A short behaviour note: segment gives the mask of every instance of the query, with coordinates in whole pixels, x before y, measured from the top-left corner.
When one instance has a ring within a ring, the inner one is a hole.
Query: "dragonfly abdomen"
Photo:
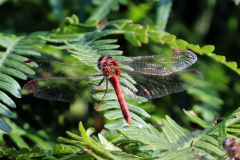
[[[125,99],[123,93],[121,89],[119,80],[118,76],[111,76],[113,77],[109,78],[109,80],[113,86],[115,90],[120,106],[124,117],[126,119],[127,123],[131,125],[131,118],[129,110]]]

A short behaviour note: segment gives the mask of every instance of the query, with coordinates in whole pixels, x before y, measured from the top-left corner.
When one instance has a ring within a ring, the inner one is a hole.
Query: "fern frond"
[[[145,26],[134,24],[128,24],[124,26],[123,26],[118,33],[123,34],[124,34],[125,38],[133,45],[137,46],[141,46],[141,43],[148,43],[148,39],[150,39],[158,43],[162,44],[166,44],[168,45],[170,49],[174,50],[175,49],[185,50],[187,49],[192,50],[192,51],[201,55],[205,55],[219,63],[221,63],[235,72],[240,75],[240,70],[237,66],[237,62],[230,62],[226,61],[226,57],[225,56],[221,56],[214,53],[213,54],[214,49],[215,49],[213,45],[206,45],[201,47],[197,45],[192,44],[180,39],[176,39],[176,37],[167,32],[160,30],[158,30],[158,26],[154,26],[149,28],[149,26]]]
[[[229,137],[238,138],[235,136],[239,135],[239,131],[240,125],[239,126],[240,118],[239,119],[240,112],[240,108],[238,108],[232,113],[228,116],[221,122],[216,125],[217,126],[212,126],[212,125],[205,122],[195,115],[189,112],[185,111],[184,111],[186,115],[190,118],[191,121],[198,124],[204,128],[209,129],[208,132],[209,135],[217,135],[218,137],[218,143],[221,144],[222,144],[223,139]],[[229,130],[229,134],[228,132]]]
[[[98,137],[99,139],[94,138],[90,137],[91,133],[92,133],[91,128],[87,130],[85,130],[81,122],[79,124],[79,131],[81,135],[81,137],[77,135],[70,132],[67,132],[69,136],[73,138],[75,140],[72,140],[60,137],[59,139],[64,142],[74,145],[80,148],[87,148],[85,151],[87,152],[95,158],[99,159],[104,158],[117,160],[124,159],[144,159],[140,157],[135,155],[123,152],[119,147],[117,147],[112,143],[107,140],[103,135],[99,134]]]
[[[13,158],[13,157],[17,159],[47,159],[57,157],[59,158],[60,157],[64,159],[66,158],[67,159],[91,159],[91,156],[89,155],[84,154],[82,155],[77,155],[78,152],[81,151],[80,149],[72,145],[68,145],[60,144],[61,145],[57,145],[54,149],[49,150],[45,150],[37,146],[30,149],[28,148],[21,148],[20,150],[14,149],[16,148],[2,149],[0,152],[0,157],[5,157],[3,158],[9,159],[10,157]]]
[[[52,147],[49,142],[52,142],[51,138],[48,135],[46,131],[41,131],[41,134],[34,134],[33,131],[34,131],[33,129],[23,128],[22,128],[17,124],[11,121],[10,120],[9,118],[5,117],[3,117],[4,122],[8,124],[12,131],[9,133],[3,133],[5,132],[1,131],[2,134],[1,135],[2,137],[0,137],[1,141],[4,141],[5,139],[4,137],[8,137],[8,139],[11,139],[14,144],[17,148],[26,149],[30,149],[31,147],[28,142],[31,141],[34,146],[36,145],[36,146],[40,147],[45,150],[51,150],[52,148]],[[28,125],[28,123],[24,122],[25,125]],[[19,119],[18,120],[21,124],[21,120]],[[4,151],[5,152],[4,148],[2,151]],[[10,154],[8,155],[10,156],[12,155]],[[7,155],[9,154],[5,154]]]
[[[206,134],[203,138],[204,143],[202,142],[201,141],[202,146],[201,149],[202,149],[204,145],[205,149],[205,153],[207,151],[216,154],[218,153],[218,150],[215,150],[212,146],[212,145],[216,145],[221,146],[223,142],[224,138],[232,138],[239,139],[239,131],[240,127],[239,123],[240,121],[239,116],[240,112],[240,108],[237,109],[223,120],[223,121],[219,123],[215,126],[205,123],[198,117],[190,112],[186,112],[185,110],[186,115],[190,118],[191,121],[198,124],[207,130],[207,135]],[[217,140],[212,137],[208,136],[208,135],[215,136],[217,136]],[[207,141],[211,143],[212,144],[206,144],[205,140],[206,141]],[[196,144],[197,146],[200,144]]]
[[[215,55],[217,54],[213,53],[214,49],[214,46],[210,45],[202,46],[204,47],[199,47],[198,45],[188,44],[187,47],[192,50],[196,53],[200,54],[201,55],[205,55],[219,63],[221,63],[227,67],[234,71],[238,74],[240,75],[240,69],[238,67],[236,62],[230,62],[226,61],[226,57],[225,56]]]
[[[40,54],[38,50],[41,48],[41,44],[44,44],[44,41],[38,37],[38,33],[35,33],[25,37],[19,37],[11,35],[0,35],[0,45],[6,52],[0,52],[0,101],[1,99],[0,108],[0,112],[1,116],[6,116],[12,119],[13,115],[12,112],[7,108],[10,107],[14,108],[17,106],[12,99],[7,95],[10,94],[17,98],[21,98],[20,92],[21,88],[17,81],[13,78],[18,78],[26,81],[28,75],[34,74],[34,71],[28,66],[21,63],[29,58],[24,57],[27,56],[39,56]],[[7,132],[10,132],[10,129],[4,121],[0,118],[0,129]]]
[[[59,138],[64,142],[74,145],[80,148],[88,148],[89,153],[94,157],[99,156],[99,158],[121,159],[124,154],[127,159],[136,158],[140,159],[149,158],[174,159],[215,159],[222,156],[226,153],[223,148],[219,148],[218,140],[209,135],[211,129],[199,130],[192,132],[188,131],[180,126],[174,121],[170,117],[166,116],[166,118],[159,121],[162,125],[161,128],[162,132],[158,131],[156,128],[150,125],[147,127],[142,126],[141,128],[135,127],[134,126],[120,127],[107,133],[103,135],[99,133],[98,137],[90,136],[93,132],[92,128],[85,130],[80,122],[79,129],[81,137],[73,133],[67,132],[74,140],[63,138]],[[131,155],[138,149],[138,157]],[[124,136],[119,135],[116,130],[120,131]],[[128,153],[123,153],[125,147]]]
[[[193,132],[187,131],[181,127],[174,121],[170,117],[166,116],[166,118],[159,121],[162,126],[161,128],[162,132],[157,131],[155,128],[141,128],[141,129],[130,127],[128,127],[117,129],[121,132],[126,136],[132,140],[139,141],[146,145],[140,148],[143,150],[154,150],[153,155],[155,157],[166,159],[176,159],[177,157],[181,157],[181,159],[189,159],[195,157],[200,153],[203,153],[205,157],[210,159],[224,155],[225,153],[224,151],[218,148],[217,140],[209,136],[208,135],[209,131],[208,129],[201,131],[195,131]],[[157,132],[157,134],[153,134]]]

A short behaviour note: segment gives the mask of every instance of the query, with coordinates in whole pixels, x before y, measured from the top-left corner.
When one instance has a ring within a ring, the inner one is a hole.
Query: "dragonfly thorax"
[[[113,76],[119,76],[121,72],[121,69],[119,69],[119,62],[114,59],[113,57],[109,56],[104,56],[100,57],[97,64],[99,69],[102,71],[103,76],[107,77],[108,78],[112,77]]]

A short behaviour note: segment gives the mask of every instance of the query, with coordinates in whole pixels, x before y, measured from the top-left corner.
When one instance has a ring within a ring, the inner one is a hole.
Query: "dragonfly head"
[[[109,56],[103,56],[99,58],[97,64],[99,69],[102,70],[108,65],[114,62],[115,61],[113,57]]]

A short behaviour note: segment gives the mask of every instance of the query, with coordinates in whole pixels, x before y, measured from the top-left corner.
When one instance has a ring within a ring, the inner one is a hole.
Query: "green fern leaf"
[[[2,122],[5,123],[7,123],[10,127],[12,129],[11,133],[7,133],[4,135],[9,136],[9,137],[15,144],[17,147],[22,148],[30,148],[26,141],[24,137],[28,137],[26,138],[32,141],[32,143],[33,143],[38,146],[45,150],[51,150],[52,148],[47,141],[51,141],[50,138],[51,137],[45,136],[43,137],[47,140],[43,140],[45,139],[41,138],[42,134],[41,136],[34,134],[33,134],[27,130],[20,127],[16,124],[15,123],[10,121],[11,120],[6,117],[5,116]],[[47,135],[46,132],[45,135]]]
[[[130,154],[126,154],[119,149],[119,147],[115,148],[115,144],[123,144],[128,148],[128,152],[134,151],[138,150],[139,154],[141,152],[143,157],[139,156],[138,159],[145,158],[177,159],[215,159],[222,156],[226,153],[223,149],[218,147],[218,140],[213,137],[209,135],[211,128],[202,131],[198,130],[193,132],[188,131],[180,126],[174,121],[170,117],[166,116],[166,119],[161,120],[162,124],[161,129],[163,132],[159,131],[150,125],[146,126],[129,126],[123,127],[124,123],[127,123],[122,119],[117,120],[115,124],[111,123],[106,125],[107,126],[115,129],[103,135],[99,135],[99,140],[93,137],[95,136],[90,137],[90,134],[93,134],[92,129],[85,131],[85,130],[80,122],[79,129],[82,137],[69,132],[68,133],[74,140],[70,140],[65,138],[61,138],[61,140],[70,144],[75,145],[80,148],[84,146],[91,150],[86,151],[94,157],[99,156],[98,158],[105,157],[112,158],[121,159],[123,156],[127,158],[137,158]],[[116,131],[116,130],[120,131],[124,136],[120,136]],[[105,152],[105,156],[101,155]],[[138,143],[138,146],[133,145]]]
[[[206,45],[202,47],[201,46],[201,51],[206,54],[208,54],[212,53],[215,49],[215,47],[211,45]]]
[[[148,32],[149,28],[148,26],[144,27],[139,25],[126,25],[128,26],[124,27],[124,35],[127,40],[133,45],[137,46],[141,46],[141,43],[146,43],[144,44],[148,43]]]
[[[182,149],[169,151],[166,153],[165,153],[160,150],[154,152],[153,155],[154,157],[158,157],[162,159],[170,159],[168,160],[175,159],[189,159],[189,157],[199,158],[200,159],[201,157],[194,156],[197,154],[190,149],[192,148],[188,148],[186,149]]]
[[[223,121],[212,128],[209,132],[210,135],[210,133],[212,134],[216,132],[217,131],[218,131],[219,141],[218,139],[219,144],[222,144],[223,139],[229,136],[235,137],[234,135],[228,134],[227,133],[227,127],[232,125],[232,124],[236,123],[240,121],[239,114],[240,116],[240,108],[239,108],[237,109],[233,112],[233,113],[226,117]]]
[[[210,124],[205,124],[200,118],[195,115],[189,113],[185,111],[185,114],[189,117],[191,121],[200,125],[205,128],[209,128],[207,130],[207,134],[210,135],[216,135],[218,136],[218,140],[216,140],[208,136],[208,141],[215,145],[221,145],[223,141],[224,138],[231,137],[237,138],[234,134],[238,133],[240,126],[237,124],[235,123],[239,123],[240,119],[239,117],[240,113],[240,108],[239,108],[236,110],[231,114],[227,117],[221,122],[215,126],[211,126]],[[203,142],[202,143],[202,148],[206,147],[205,150],[208,151],[214,152],[214,153],[219,155],[223,155],[223,152],[218,150],[210,145],[205,144],[205,142]],[[205,135],[202,139],[205,141],[206,141],[206,136],[208,135]],[[237,127],[233,129],[231,127]],[[211,142],[210,140],[211,138]]]
[[[10,132],[11,130],[7,124],[6,124],[2,118],[0,118],[0,129],[6,132]]]
[[[93,157],[99,159],[103,159],[101,158],[108,159],[127,159],[143,159],[143,158],[138,156],[126,153],[122,151],[121,150],[121,149],[117,147],[112,143],[105,138],[105,136],[98,134],[99,139],[93,138],[87,133],[89,131],[84,129],[81,122],[80,121],[79,128],[79,132],[80,130],[81,137],[72,133],[68,132],[69,136],[76,140],[71,140],[64,138],[60,138],[61,141],[74,145],[80,148],[89,148],[84,151],[87,152]]]
[[[115,111],[110,111],[104,114],[105,117],[110,120],[116,120],[120,118],[122,118],[122,111],[120,110],[113,110]],[[130,114],[133,120],[136,121],[141,124],[145,127],[148,128],[148,124],[138,116],[135,114],[131,112],[130,113]],[[109,125],[112,125],[110,124],[104,127],[107,127],[105,128],[112,129],[117,129],[115,128],[110,128]],[[127,122],[125,122],[126,124],[127,127]],[[112,122],[115,123],[117,122]]]
[[[99,134],[98,133],[98,137],[101,143],[104,147],[110,151],[123,151],[121,149],[115,146],[111,143],[108,141],[107,140],[103,135]]]
[[[23,56],[39,56],[40,54],[38,50],[44,42],[44,41],[39,38],[37,32],[26,37],[18,37],[11,35],[0,35],[0,46],[7,50],[4,52],[0,52],[0,90],[1,88],[0,95],[0,99],[2,103],[0,103],[0,114],[8,117],[12,118],[13,116],[12,112],[5,105],[15,108],[16,106],[13,100],[9,97],[7,93],[9,93],[15,97],[21,98],[20,90],[21,90],[20,86],[16,80],[11,77],[19,78],[25,80],[27,79],[27,75],[34,74],[34,71],[28,66],[21,63],[29,58]],[[10,132],[10,129],[5,122],[4,123],[1,118],[0,127],[3,131]]]
[[[110,109],[119,108],[120,108],[119,102],[117,101],[104,101],[102,105],[99,109],[99,111],[102,111]],[[129,107],[130,111],[132,111],[141,115],[145,117],[151,118],[150,117],[150,115],[144,110],[139,107],[136,106],[129,103],[127,103],[128,107]]]
[[[140,147],[143,150],[150,150],[148,149],[154,150],[153,155],[155,157],[166,159],[174,159],[177,157],[183,157],[183,159],[189,159],[194,157],[197,158],[196,156],[198,152],[204,153],[204,156],[210,159],[212,158],[221,156],[225,154],[224,150],[219,149],[218,146],[217,140],[207,135],[209,133],[209,129],[203,131],[199,131],[191,132],[187,131],[181,127],[174,121],[170,117],[166,116],[166,119],[162,119],[160,124],[164,125],[160,128],[163,132],[161,133],[153,129],[148,129],[143,127],[141,128],[129,127],[119,128],[118,130],[124,134],[127,137],[133,140],[141,142],[147,146]],[[152,147],[146,147],[150,145]]]
[[[141,46],[141,43],[148,43],[148,38],[149,38],[156,42],[162,44],[166,44],[170,46],[168,47],[173,49],[172,50],[177,48],[178,49],[184,50],[189,49],[198,54],[202,55],[204,54],[213,59],[217,62],[221,63],[228,67],[240,75],[240,69],[236,67],[238,66],[236,62],[227,62],[225,57],[214,54],[213,52],[215,48],[211,45],[208,45],[201,47],[198,45],[191,44],[185,41],[180,39],[176,39],[176,37],[162,30],[158,30],[158,26],[152,26],[149,28],[148,26],[134,25],[128,23],[128,24],[124,25],[118,33],[124,34],[125,38],[133,45],[137,46]]]
[[[77,155],[75,154],[82,150],[72,145],[70,145],[58,144],[54,149],[50,150],[43,150],[43,149],[38,147],[34,147],[30,149],[26,148],[21,148],[18,150],[14,149],[16,148],[4,149],[0,151],[0,157],[13,158],[13,157],[17,159],[36,159],[49,158],[60,157],[64,159],[73,158],[82,159],[89,158],[90,160],[90,156],[88,155]]]
[[[194,112],[184,110],[184,112],[192,122],[193,122],[200,125],[201,126],[206,129],[207,128],[213,127],[212,126],[212,125],[202,120],[202,119],[195,115],[195,113],[192,113]]]

